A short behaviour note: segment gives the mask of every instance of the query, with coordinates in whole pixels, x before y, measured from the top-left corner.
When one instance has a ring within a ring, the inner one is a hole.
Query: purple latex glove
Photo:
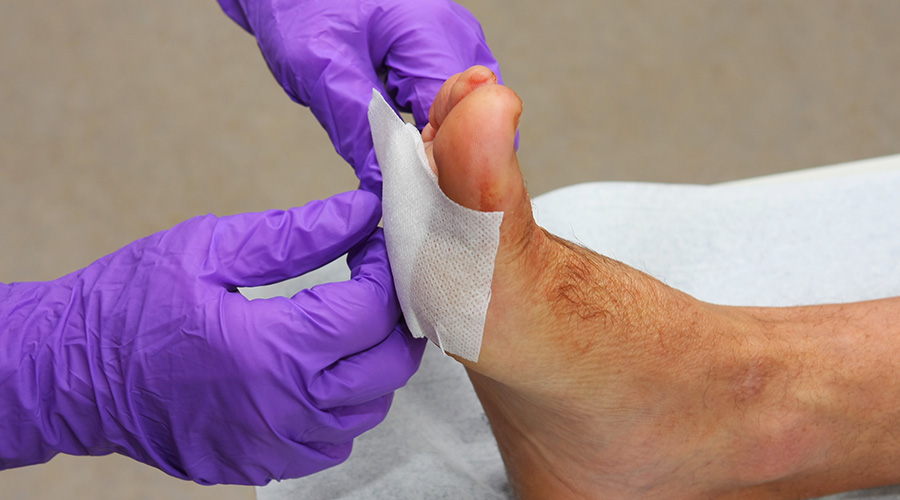
[[[293,100],[309,107],[328,133],[338,152],[354,167],[362,188],[380,195],[382,178],[376,161],[367,118],[367,110],[373,88],[378,89],[398,109],[412,113],[420,129],[426,125],[431,104],[442,84],[449,77],[474,65],[486,65],[499,76],[499,67],[486,42],[480,25],[476,18],[464,8],[448,0],[218,0],[224,11],[241,26],[256,36],[261,51],[274,75]]]
[[[0,469],[44,462],[59,452],[78,455],[124,454],[176,476],[201,483],[264,484],[270,480],[308,475],[347,459],[353,438],[379,423],[387,414],[394,390],[404,385],[419,365],[425,344],[397,326],[400,314],[381,232],[375,228],[381,216],[378,197],[358,190],[290,210],[220,217],[204,215],[133,243],[79,271],[50,282],[0,284]],[[350,281],[320,285],[290,297],[250,301],[235,291],[238,286],[260,286],[296,276],[329,262],[349,250]]]

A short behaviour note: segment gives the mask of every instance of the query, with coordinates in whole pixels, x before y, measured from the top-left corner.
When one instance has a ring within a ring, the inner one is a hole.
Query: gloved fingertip
[[[374,146],[369,153],[363,166],[356,171],[358,177],[360,182],[359,186],[359,190],[373,194],[377,197],[380,203],[382,196],[382,188],[383,180],[381,170],[377,160]]]
[[[422,360],[429,341],[426,337],[417,338],[409,334],[409,340],[413,357],[417,360],[416,369],[417,370]]]
[[[377,227],[370,236],[353,247],[348,252],[347,263],[353,277],[363,274],[372,275],[376,280],[388,282],[386,288],[393,292],[393,286],[383,230]]]
[[[308,390],[318,408],[325,410],[339,407],[365,404],[391,394],[406,385],[410,379],[419,369],[428,340],[411,337],[403,322],[393,330],[391,334],[376,346],[343,359],[319,373],[310,383]]]
[[[380,180],[376,181],[363,179],[359,183],[358,190],[370,193],[374,195],[380,201],[383,195],[382,192],[382,183]]]
[[[369,190],[357,189],[343,194],[348,197],[350,203],[358,206],[360,210],[369,215],[369,220],[372,225],[376,225],[381,220],[382,214],[382,206],[380,197],[375,193]]]
[[[353,246],[366,239],[378,225],[382,217],[382,208],[380,199],[374,193],[358,190],[353,190],[334,195],[324,200],[311,202],[303,206],[290,209],[295,212],[297,221],[308,226],[307,233],[313,234],[314,227],[330,227],[333,231],[325,232],[319,237],[319,241],[324,241],[328,238],[340,237],[344,245],[342,253],[347,251]]]
[[[426,349],[428,345],[429,341],[426,337],[414,337],[409,330],[405,322],[402,319],[397,329],[402,331],[402,334],[408,348],[409,356],[408,358],[410,371],[410,379],[420,367]]]
[[[415,120],[417,128],[421,131],[430,121],[430,111],[434,100],[444,82],[442,81],[425,78],[416,78],[412,83],[414,89],[410,97],[413,116]]]

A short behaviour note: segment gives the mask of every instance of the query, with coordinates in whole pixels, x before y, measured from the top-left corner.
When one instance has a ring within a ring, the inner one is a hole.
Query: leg
[[[548,234],[534,223],[513,144],[522,104],[514,92],[498,84],[487,69],[475,67],[447,82],[436,100],[423,136],[444,193],[459,203],[475,210],[505,211],[480,362],[463,361],[490,420],[512,483],[520,498],[688,498],[739,497],[795,498],[884,482],[883,476],[864,483],[838,478],[828,451],[847,428],[822,418],[823,404],[835,401],[834,386],[822,387],[821,374],[832,373],[840,351],[830,352],[809,331],[822,311],[817,311],[803,329],[776,319],[774,311],[719,307],[699,302],[633,269]]]

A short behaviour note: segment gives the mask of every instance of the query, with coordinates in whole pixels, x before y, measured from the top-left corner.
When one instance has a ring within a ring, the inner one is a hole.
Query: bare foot
[[[798,491],[784,488],[781,482],[818,458],[823,429],[812,423],[801,401],[806,379],[783,367],[784,344],[771,342],[754,327],[753,316],[740,310],[703,304],[631,268],[550,235],[535,224],[513,146],[522,104],[516,93],[499,84],[487,68],[475,67],[448,80],[435,101],[423,136],[443,190],[452,200],[475,210],[505,212],[481,354],[478,363],[463,361],[492,425],[514,489],[522,499],[629,498],[706,498],[765,494],[767,498],[797,496]],[[799,364],[815,366],[815,358]]]

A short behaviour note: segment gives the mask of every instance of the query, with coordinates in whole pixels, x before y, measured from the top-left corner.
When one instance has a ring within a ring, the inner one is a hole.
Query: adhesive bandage
[[[376,153],[383,175],[383,222],[388,253],[399,301],[407,324],[414,336],[428,338],[445,352],[454,354],[472,361],[478,361],[489,301],[495,260],[499,243],[503,212],[481,212],[464,207],[449,199],[439,187],[437,177],[429,165],[420,133],[410,124],[405,124],[377,91],[373,91],[368,113]]]

